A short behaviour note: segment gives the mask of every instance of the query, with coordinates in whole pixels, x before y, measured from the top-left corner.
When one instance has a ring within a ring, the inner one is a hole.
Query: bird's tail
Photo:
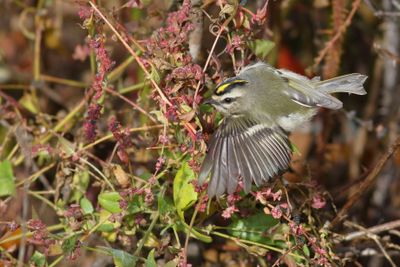
[[[316,77],[310,80],[306,77],[287,70],[281,69],[278,74],[286,80],[289,86],[285,92],[292,100],[301,105],[309,107],[324,107],[330,109],[340,109],[343,105],[341,101],[330,94],[340,92],[351,93],[359,95],[365,95],[366,93],[363,87],[363,84],[367,78],[367,76],[356,73],[345,75],[322,81],[321,82],[319,77]]]
[[[367,76],[356,73],[352,73],[354,74],[349,74],[322,81],[315,81],[314,85],[318,91],[329,94],[340,92],[349,93],[360,95],[364,95],[367,93],[364,89],[363,84],[367,78]]]

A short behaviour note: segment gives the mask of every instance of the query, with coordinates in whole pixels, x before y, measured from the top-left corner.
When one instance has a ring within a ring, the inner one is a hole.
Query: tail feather
[[[330,94],[340,92],[350,93],[360,95],[364,95],[367,93],[364,89],[363,84],[367,78],[367,76],[358,73],[354,73],[322,81],[315,82],[315,87],[321,92]]]
[[[340,109],[343,105],[341,101],[330,94],[339,92],[343,92],[351,94],[363,95],[367,94],[363,87],[363,84],[367,78],[367,76],[361,74],[355,73],[341,76],[327,80],[321,81],[319,77],[315,77],[311,80],[306,77],[284,69],[281,69],[276,72],[280,76],[287,82],[288,86],[284,92],[295,102],[301,105],[311,107],[324,107],[330,109]]]

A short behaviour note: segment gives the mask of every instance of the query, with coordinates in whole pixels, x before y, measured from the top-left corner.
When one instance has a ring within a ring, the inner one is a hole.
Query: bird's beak
[[[211,98],[206,98],[208,99],[204,100],[203,104],[205,104],[215,106],[217,103],[215,100],[210,97]]]

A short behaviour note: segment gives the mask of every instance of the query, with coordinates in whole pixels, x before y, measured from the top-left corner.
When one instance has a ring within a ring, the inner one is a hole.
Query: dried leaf
[[[127,173],[123,170],[121,166],[117,164],[114,164],[112,167],[112,171],[114,175],[120,186],[124,188],[125,187],[129,186],[130,182],[130,179]]]

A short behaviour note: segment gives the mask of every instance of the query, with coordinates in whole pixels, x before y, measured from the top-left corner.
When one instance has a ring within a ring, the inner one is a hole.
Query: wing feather
[[[247,143],[243,145],[247,146],[250,153],[252,155],[253,161],[252,163],[256,171],[254,175],[253,180],[255,182],[256,186],[259,186],[263,184],[264,170],[263,172],[264,167],[262,167],[265,163],[265,158],[260,155],[259,152],[259,148],[251,138],[250,138],[246,140]]]
[[[211,177],[210,182],[208,186],[208,194],[214,196],[212,195],[216,195],[217,191],[217,187],[220,181],[220,170],[221,166],[220,161],[221,147],[220,145],[222,141],[221,137],[216,140],[216,145],[214,150],[212,164],[213,162],[213,166],[211,170]]]
[[[199,174],[199,183],[203,183],[211,171],[211,176],[208,191],[209,197],[220,196],[227,191],[230,194],[234,192],[237,186],[239,177],[242,177],[245,192],[250,192],[253,181],[258,186],[262,185],[267,180],[287,168],[290,162],[291,154],[290,142],[285,134],[278,126],[274,127],[269,124],[263,124],[255,120],[251,120],[242,118],[226,118],[211,138],[209,148]]]
[[[334,97],[329,94],[328,90],[318,90],[317,88],[319,84],[323,84],[323,82],[318,82],[311,80],[306,77],[300,75],[284,69],[277,70],[277,75],[281,76],[285,80],[287,81],[288,86],[285,92],[293,101],[301,105],[309,107],[323,107],[331,109],[340,109],[343,105],[341,101]]]
[[[284,156],[287,154],[287,153],[283,147],[283,144],[278,140],[277,140],[275,136],[271,135],[270,135],[267,140],[270,141],[271,145],[270,147],[275,149],[273,150],[271,149],[272,154],[276,159],[278,161],[278,165],[282,168],[288,163],[288,158]]]
[[[265,162],[265,166],[267,174],[266,176],[265,174],[264,180],[268,180],[269,177],[273,177],[277,172],[276,169],[277,168],[273,166],[277,165],[273,163],[274,161],[268,151],[268,146],[265,141],[264,139],[264,135],[260,134],[259,139],[261,140],[260,144],[261,148],[260,151],[263,155],[266,161]]]
[[[222,138],[220,142],[220,157],[218,162],[219,166],[218,182],[216,186],[216,195],[222,195],[226,190],[228,181],[232,178],[229,175],[229,168],[227,160],[226,146],[227,146],[226,142],[226,138]]]
[[[251,165],[252,160],[251,155],[251,151],[249,151],[247,146],[245,145],[245,141],[242,134],[241,134],[239,135],[238,136],[238,141],[240,141],[236,143],[237,145],[239,157],[240,155],[241,159],[242,157],[244,170],[245,172],[242,177],[243,179],[243,185],[246,192],[250,191],[252,182],[252,180],[255,175],[252,164]]]
[[[234,139],[232,138],[227,138],[227,152],[231,161],[229,162],[230,171],[228,175],[231,175],[227,178],[229,178],[228,182],[227,189],[228,194],[231,194],[235,192],[237,187],[238,181],[238,179],[240,175],[240,165],[234,145]]]
[[[213,160],[215,152],[216,141],[218,140],[217,136],[212,138],[211,138],[207,151],[205,158],[203,161],[199,174],[198,178],[198,182],[201,186],[204,183],[208,176],[213,166]]]

